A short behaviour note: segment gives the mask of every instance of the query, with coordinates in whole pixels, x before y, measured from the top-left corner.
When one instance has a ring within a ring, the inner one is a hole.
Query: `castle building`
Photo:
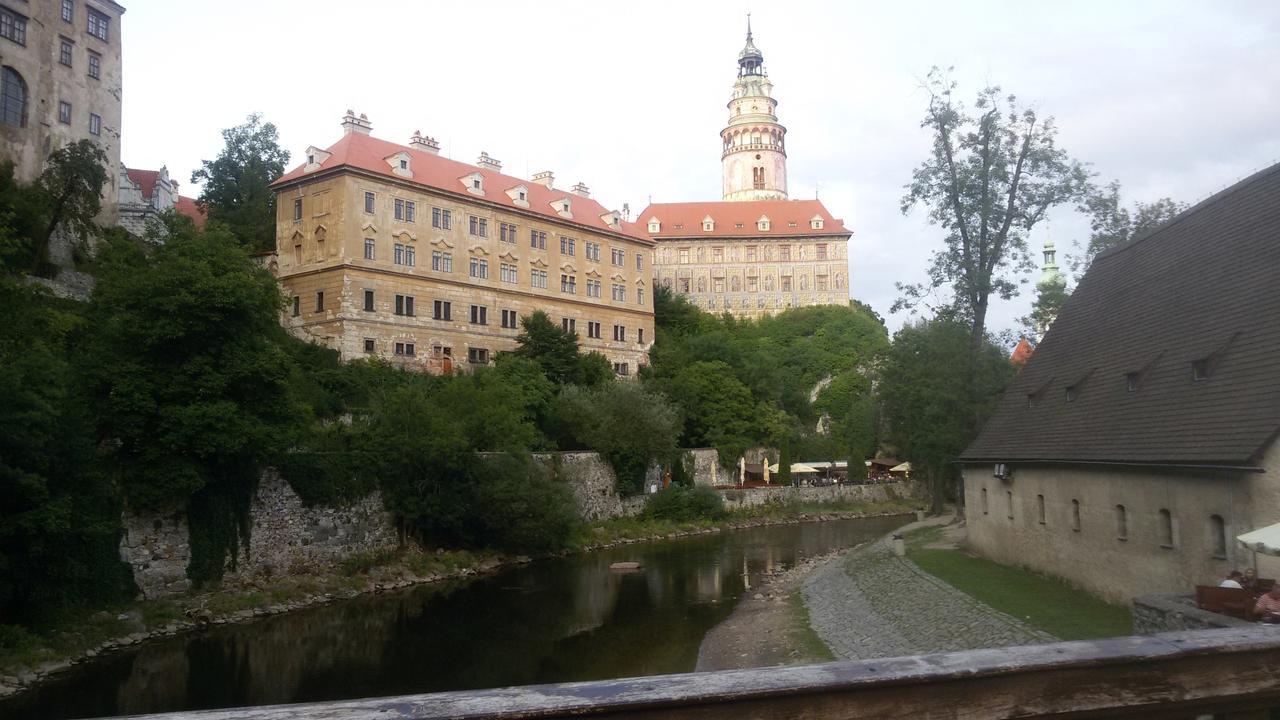
[[[193,198],[180,195],[178,182],[170,177],[167,168],[163,166],[158,171],[121,167],[118,180],[119,223],[134,237],[147,237],[150,231],[158,231],[158,217],[166,211],[173,210],[190,218],[197,228],[203,228],[206,218]]]
[[[439,143],[416,132],[407,146],[372,137],[370,121],[349,111],[343,120],[344,136],[329,148],[308,147],[304,163],[274,182],[278,209],[276,273],[291,300],[283,321],[290,330],[339,350],[344,361],[374,355],[413,369],[442,372],[493,362],[495,353],[515,349],[521,318],[539,309],[579,336],[581,350],[604,353],[620,376],[633,375],[646,360],[653,339],[652,240],[618,212],[605,209],[581,182],[568,191],[555,189],[550,171],[525,180],[501,173],[501,163],[483,152],[475,166],[439,156]]]
[[[14,163],[16,179],[27,184],[39,177],[47,157],[59,147],[85,138],[101,146],[107,157],[108,182],[104,188],[99,223],[113,226],[117,221],[117,170],[120,166],[120,132],[122,112],[121,19],[126,9],[111,0],[43,0],[0,4],[0,159]]]
[[[728,106],[730,120],[721,132],[723,200],[708,202],[653,203],[638,215],[641,226],[657,242],[655,280],[708,310],[749,317],[771,314],[792,307],[827,304],[847,304],[849,298],[847,252],[850,231],[817,200],[788,200],[785,127],[779,123],[771,84],[749,26],[746,43],[738,58],[738,74]]]
[[[1275,281],[1280,265],[1280,165],[1272,166],[1205,200],[1155,230],[1097,256],[1019,374],[1012,379],[978,438],[962,454],[968,541],[975,550],[995,560],[1055,575],[1119,603],[1148,593],[1189,593],[1195,584],[1215,584],[1231,569],[1257,565],[1260,577],[1280,577],[1280,560],[1244,551],[1235,537],[1280,521],[1280,295]]]
[[[1056,248],[1052,239],[1046,238],[1043,248],[1043,257],[1042,274],[1036,285],[1039,296],[1044,297],[1048,295],[1059,296],[1065,293],[1067,282],[1056,261]],[[1055,315],[1051,314],[1036,318],[1035,334],[1037,343],[1041,341],[1054,321]]]

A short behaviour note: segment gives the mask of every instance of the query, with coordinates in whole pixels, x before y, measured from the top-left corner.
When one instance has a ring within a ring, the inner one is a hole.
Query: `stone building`
[[[437,372],[491,363],[496,352],[514,349],[521,318],[539,309],[578,335],[582,349],[604,353],[620,376],[632,375],[646,361],[653,338],[652,240],[616,212],[604,209],[581,182],[570,191],[556,189],[549,171],[525,180],[501,173],[501,163],[483,152],[475,166],[439,156],[439,143],[416,132],[407,146],[372,138],[370,121],[349,111],[343,120],[344,136],[329,148],[308,147],[304,163],[274,182],[278,206],[276,272],[292,301],[284,322],[293,331],[338,349],[345,360],[376,355],[409,367]]]
[[[121,166],[118,181],[119,224],[136,237],[146,237],[149,223],[154,223],[161,213],[172,209],[191,218],[197,228],[202,228],[206,219],[193,198],[180,195],[177,181],[170,178],[167,168],[163,166],[158,171],[129,168]]]
[[[38,177],[49,154],[63,145],[86,138],[100,145],[106,154],[108,175],[99,222],[109,226],[117,223],[118,178],[111,170],[120,167],[120,136],[122,103],[121,20],[125,9],[111,0],[26,0],[0,4],[0,159],[14,162],[17,180],[28,183]]]
[[[849,300],[847,246],[851,234],[839,219],[834,218],[819,200],[788,200],[785,129],[778,121],[775,101],[760,50],[755,46],[749,25],[746,43],[738,58],[739,71],[728,106],[730,120],[721,132],[723,200],[719,202],[654,203],[639,214],[640,225],[658,242],[655,280],[685,296],[700,307],[746,317],[764,315],[803,305],[846,304]]]
[[[1255,556],[1235,543],[1236,535],[1280,521],[1280,284],[1280,166],[1276,164],[1198,204],[1155,231],[1097,257],[1020,373],[1011,381],[994,415],[962,457],[969,541],[977,551],[1000,562],[1025,566],[1058,576],[1118,602],[1149,593],[1188,592],[1194,584],[1216,583],[1228,570],[1257,564],[1262,577],[1280,577],[1280,559]]]

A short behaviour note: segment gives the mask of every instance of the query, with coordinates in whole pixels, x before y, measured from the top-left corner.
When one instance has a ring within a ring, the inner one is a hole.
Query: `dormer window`
[[[652,233],[656,233],[660,231],[660,222],[655,220],[648,222],[648,232]]]
[[[570,203],[566,201],[562,203],[562,212],[569,212],[570,210]]]
[[[1139,384],[1139,373],[1135,372],[1126,373],[1126,388],[1127,392],[1136,392]]]
[[[819,230],[824,228],[824,220],[820,217],[815,217],[810,220],[811,229]]]
[[[1209,376],[1209,363],[1208,359],[1200,359],[1192,362],[1192,375],[1193,381],[1201,381],[1206,380]]]
[[[1035,394],[1026,394],[1026,408],[1030,409],[1034,407],[1034,402]]]
[[[518,192],[518,199],[522,201],[526,201],[527,199],[527,195],[526,191],[522,190]]]
[[[706,232],[710,232],[714,230],[714,221],[709,215],[703,218],[702,225],[702,229]]]
[[[770,228],[770,219],[766,216],[761,216],[757,222],[757,229],[760,231],[768,231]]]
[[[481,178],[472,178],[472,189],[481,189]]]
[[[307,164],[314,164],[316,163],[315,156],[314,154],[308,154],[307,157]]]
[[[408,161],[402,158],[399,162],[399,167],[402,169],[408,169]]]
[[[1065,400],[1069,403],[1074,402],[1077,396],[1077,388],[1073,386],[1070,386],[1065,389]]]

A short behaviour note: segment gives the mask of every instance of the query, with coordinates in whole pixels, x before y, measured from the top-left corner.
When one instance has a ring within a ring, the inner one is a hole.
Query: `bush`
[[[716,520],[724,518],[727,514],[724,508],[723,500],[718,492],[706,486],[697,486],[690,488],[675,485],[650,496],[646,504],[644,515],[649,518],[681,522],[700,520]]]
[[[486,527],[482,535],[490,545],[504,551],[523,553],[541,553],[564,549],[577,531],[580,522],[574,497],[568,486],[553,480],[547,470],[527,456],[501,455],[486,458],[481,462],[477,479],[477,515]]]

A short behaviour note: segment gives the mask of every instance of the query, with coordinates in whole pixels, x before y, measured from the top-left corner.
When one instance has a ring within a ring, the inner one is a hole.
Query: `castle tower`
[[[1044,337],[1066,297],[1067,280],[1056,262],[1056,247],[1051,238],[1046,237],[1043,248],[1043,257],[1042,274],[1036,285],[1037,291],[1037,299],[1034,306],[1035,334],[1037,343]]]
[[[748,27],[746,43],[738,58],[739,72],[728,107],[730,115],[728,124],[722,131],[723,152],[722,157],[723,199],[730,201],[787,199],[785,138],[786,128],[777,122],[776,102],[771,96],[772,86],[763,67],[763,55],[754,44],[748,15]]]

